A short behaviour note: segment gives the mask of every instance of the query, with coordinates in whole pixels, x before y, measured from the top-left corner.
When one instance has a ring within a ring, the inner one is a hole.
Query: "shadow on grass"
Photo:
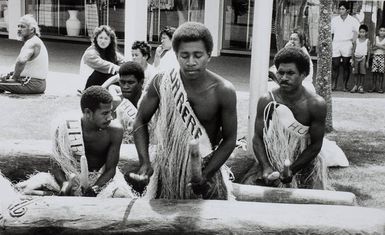
[[[336,191],[343,191],[350,192],[356,195],[358,205],[362,205],[362,202],[368,200],[372,199],[372,196],[368,194],[362,192],[359,188],[348,185],[344,185],[336,183],[332,185]]]
[[[380,165],[385,164],[385,160],[384,156],[385,150],[385,133],[379,131],[377,132],[362,131],[352,132],[343,131],[339,131],[331,134],[331,139],[336,141],[338,146],[343,150],[349,161],[351,165],[359,166],[363,166],[367,164],[374,165]]]

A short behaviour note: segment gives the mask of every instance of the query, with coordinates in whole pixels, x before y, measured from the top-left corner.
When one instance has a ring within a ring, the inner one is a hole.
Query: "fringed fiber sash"
[[[80,157],[85,154],[81,124],[81,119],[70,119],[68,120],[60,121],[54,133],[53,150],[53,157],[55,161],[59,164],[66,175],[69,176],[72,172],[79,176],[80,172]]]
[[[123,143],[128,144],[133,144],[133,137],[132,133],[133,129],[133,125],[137,114],[137,109],[128,99],[124,98],[123,100],[118,106],[115,111],[117,116],[117,118],[122,125],[124,130],[123,135]]]
[[[187,185],[190,183],[191,177],[189,147],[189,143],[193,138],[199,140],[199,145],[201,156],[206,156],[212,152],[212,146],[204,128],[200,123],[189,103],[180,76],[179,71],[171,70],[171,73],[162,73],[156,78],[159,83],[159,89],[158,93],[160,101],[158,111],[156,115],[156,127],[155,134],[158,141],[156,157],[153,162],[154,168],[154,173],[147,188],[147,192],[145,197],[150,198],[158,197],[168,199],[193,199],[197,197]],[[216,199],[228,199],[231,192],[229,189],[231,183],[222,176],[226,174],[224,166],[213,177],[212,189],[216,192],[209,192]]]
[[[266,153],[269,161],[274,170],[282,172],[284,167],[284,161],[288,158],[292,164],[296,159],[307,147],[310,143],[310,138],[308,133],[309,127],[303,125],[296,120],[288,107],[275,101],[271,101],[264,109],[264,120],[263,137]],[[305,185],[307,188],[311,183],[310,187],[323,189],[326,187],[327,177],[326,166],[322,163],[322,159],[318,156],[309,167],[312,169],[304,169],[294,176],[293,180],[290,187],[295,188]],[[272,112],[271,120],[269,120],[269,114]]]

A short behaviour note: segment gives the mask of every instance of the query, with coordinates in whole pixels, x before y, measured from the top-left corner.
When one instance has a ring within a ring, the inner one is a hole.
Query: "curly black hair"
[[[283,63],[294,63],[300,73],[304,73],[307,77],[310,71],[310,66],[309,57],[302,49],[295,47],[285,47],[280,50],[277,53],[274,58],[274,64],[278,70],[280,64]]]
[[[92,86],[88,88],[82,93],[82,94],[80,102],[82,112],[84,113],[85,108],[87,108],[94,112],[100,107],[100,103],[106,104],[110,103],[114,100],[113,99],[111,95],[108,91],[108,90],[100,86]]]
[[[139,49],[143,56],[147,56],[147,60],[149,60],[151,57],[151,47],[147,42],[143,41],[135,41],[132,46],[131,48],[132,50]]]

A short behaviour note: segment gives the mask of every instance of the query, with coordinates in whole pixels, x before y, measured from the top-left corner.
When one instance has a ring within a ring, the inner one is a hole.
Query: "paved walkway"
[[[73,88],[78,88],[83,86],[80,78],[78,75],[81,56],[89,45],[88,43],[61,41],[44,40],[49,53],[50,69],[50,74],[47,83],[47,93],[61,95],[72,94]],[[222,56],[210,58],[209,69],[225,78],[233,83],[238,92],[249,92],[250,60],[249,56],[222,55]],[[22,45],[22,41],[10,40],[0,36],[0,73],[8,71],[14,63]],[[353,94],[346,92],[333,92],[333,97],[362,98],[385,98],[385,94],[370,93],[360,94]],[[123,51],[122,47],[119,51]]]

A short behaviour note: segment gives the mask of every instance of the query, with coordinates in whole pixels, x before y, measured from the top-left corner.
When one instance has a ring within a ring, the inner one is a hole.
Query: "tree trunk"
[[[285,2],[285,0],[277,0],[276,3],[276,9],[275,28],[276,41],[277,51],[279,51],[284,46],[283,33],[283,14]]]
[[[379,209],[345,206],[280,204],[208,200],[160,200],[110,199],[106,199],[79,197],[37,197],[16,201],[0,213],[0,228],[1,234],[131,234],[136,233],[153,234],[181,234],[185,233],[194,234],[301,234],[383,234],[385,226],[385,212]]]
[[[319,49],[317,65],[316,88],[318,94],[322,96],[325,100],[327,105],[326,126],[326,132],[330,132],[333,130],[332,117],[332,102],[331,91],[332,57],[332,46],[331,27],[332,5],[332,0],[320,0],[319,42]]]

